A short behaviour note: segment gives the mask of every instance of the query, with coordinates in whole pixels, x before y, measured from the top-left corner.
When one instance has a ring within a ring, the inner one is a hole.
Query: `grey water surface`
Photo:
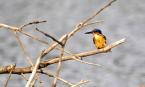
[[[126,42],[123,44],[113,49],[108,53],[104,53],[90,56],[82,60],[102,65],[102,67],[96,67],[80,63],[80,62],[71,61],[63,62],[61,74],[62,78],[71,82],[76,83],[81,80],[89,80],[90,82],[81,86],[84,87],[139,87],[145,85],[145,23],[145,0],[118,0],[106,9],[93,20],[95,21],[99,21],[103,20],[103,23],[97,24],[83,28],[82,30],[78,32],[71,38],[67,41],[66,49],[73,53],[77,53],[96,49],[93,44],[91,35],[85,35],[84,33],[91,30],[95,28],[100,28],[107,37],[107,43],[109,44],[123,38],[126,38]],[[58,39],[64,34],[68,33],[73,30],[76,24],[87,18],[109,1],[110,0],[0,0],[0,23],[4,23],[10,25],[16,26],[20,26],[31,21],[38,20],[47,20],[47,23],[36,25],[26,27],[25,30],[31,34],[36,36],[51,43],[52,40],[35,31],[36,27],[52,35]],[[16,64],[17,67],[23,67],[29,65],[26,60],[24,55],[17,42],[13,33],[1,27],[0,32],[0,66],[5,66],[11,64]],[[22,42],[23,42],[26,47],[28,54],[32,57],[34,64],[39,52],[49,46],[40,43],[39,42],[31,39],[19,33]],[[19,75],[12,75],[7,87],[25,87],[26,81]],[[53,79],[48,77],[44,75],[41,75],[42,87],[49,87]],[[3,87],[8,77],[9,76],[5,74],[0,74],[0,86]],[[48,54],[45,59],[54,57],[60,54],[59,51],[55,50]],[[51,64],[47,69],[54,72],[56,66]],[[59,80],[58,87],[67,87],[69,86],[60,81]],[[38,81],[35,86],[39,87]],[[30,75],[26,75],[27,79]]]

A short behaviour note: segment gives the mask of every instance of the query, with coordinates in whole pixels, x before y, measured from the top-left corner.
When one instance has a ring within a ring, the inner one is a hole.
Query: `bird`
[[[93,29],[92,31],[84,33],[87,34],[93,34],[93,40],[94,44],[97,49],[101,49],[105,47],[106,45],[106,36],[104,35],[103,34],[101,30],[96,28],[97,29]]]

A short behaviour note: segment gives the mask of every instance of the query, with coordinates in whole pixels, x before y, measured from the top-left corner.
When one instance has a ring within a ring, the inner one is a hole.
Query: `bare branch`
[[[4,24],[0,23],[0,28],[4,27],[4,28],[14,31],[18,31],[19,29],[19,28],[11,26]]]
[[[15,32],[14,33],[17,41],[20,46],[20,48],[21,48],[24,55],[25,57],[26,55],[26,58],[29,63],[29,64],[33,65],[33,64],[30,57],[25,48],[25,47],[21,41],[17,33],[17,31]]]
[[[33,21],[23,25],[20,27],[21,31],[24,27],[34,24],[37,24],[47,22],[46,20],[39,21],[37,20],[38,21]]]
[[[93,22],[89,23],[83,25],[86,26],[87,26],[95,24],[105,22],[103,21],[94,21],[96,22]]]
[[[88,80],[82,80],[76,84],[70,87],[79,87],[77,86],[81,85],[85,83],[88,83],[90,81]]]
[[[102,66],[100,64],[96,64],[89,62],[83,61],[75,57],[72,57],[73,59],[79,62],[90,65],[95,66]]]
[[[4,87],[7,87],[8,83],[9,79],[10,80],[12,73],[13,69],[16,67],[16,63],[15,65],[10,65],[11,70],[9,74],[8,79],[7,79],[5,84]]]
[[[22,50],[24,54],[25,57],[26,55],[27,61],[31,64],[29,65],[33,66],[33,64],[31,60],[31,58],[27,52],[24,45],[23,44],[20,39],[16,30],[14,33],[17,41],[20,46],[20,47]],[[40,84],[41,82],[39,78],[39,75],[37,73],[36,76],[39,81]],[[34,79],[34,81],[35,81],[35,80]]]
[[[56,47],[58,44],[57,42],[51,45],[51,46],[46,49],[45,50],[42,57],[43,57]],[[65,39],[67,35],[63,35],[59,40],[59,42],[61,42]]]
[[[35,65],[31,75],[25,87],[30,87],[32,81],[36,73],[39,66],[42,55],[43,51],[42,52],[38,57]]]
[[[35,36],[30,35],[29,33],[22,31],[19,32],[35,40],[48,45],[48,42],[40,39],[41,38],[39,38]]]
[[[47,76],[56,78],[61,81],[69,85],[69,86],[73,86],[73,84],[72,83],[65,80],[60,77],[57,77],[51,73],[45,70],[46,71],[42,70],[41,71],[40,73],[47,75]]]
[[[28,81],[28,80],[22,72],[21,76],[24,80]]]
[[[65,50],[63,51],[71,56],[74,56],[72,58],[78,62],[90,65],[95,66],[100,66],[102,65],[91,63],[92,62],[88,62],[81,60],[82,58],[76,55],[69,52]]]
[[[59,77],[59,73],[61,69],[61,64],[62,58],[64,54],[64,49],[67,39],[67,35],[63,43],[61,52],[58,64],[56,72],[56,77]],[[56,87],[57,79],[59,78],[54,78],[54,80],[52,84],[52,87]]]
[[[47,33],[38,29],[37,27],[36,30],[41,33],[50,38],[54,41],[56,42],[62,46],[63,46],[63,44],[55,38]]]
[[[118,0],[110,0],[109,2],[100,9],[95,13],[92,15],[87,19],[83,21],[83,24],[85,24],[94,18],[99,14],[105,9],[110,6],[111,6],[112,3]]]
[[[125,39],[121,39],[121,40],[115,42],[102,49],[95,50],[86,52],[84,52],[76,54],[75,55],[79,57],[85,57],[97,54],[101,53],[105,53],[108,52],[113,48],[123,43],[124,41],[125,43]],[[59,59],[59,57],[57,58],[51,58],[53,59],[46,61],[44,61],[40,64],[48,64],[57,63]],[[71,57],[75,57],[73,56],[63,56],[62,59],[62,61],[70,60],[74,59]]]

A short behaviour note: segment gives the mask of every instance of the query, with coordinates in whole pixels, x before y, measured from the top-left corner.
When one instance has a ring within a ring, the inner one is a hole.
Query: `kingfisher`
[[[89,32],[84,33],[87,34],[93,34],[93,41],[95,45],[95,46],[97,49],[101,49],[105,47],[106,45],[106,39],[105,35],[103,35],[102,31],[99,29],[95,29]]]

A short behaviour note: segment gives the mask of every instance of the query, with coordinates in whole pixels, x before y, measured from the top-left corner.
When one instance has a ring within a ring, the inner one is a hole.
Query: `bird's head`
[[[95,33],[102,34],[102,31],[99,29],[95,29],[89,32],[84,33],[86,34],[91,34]]]

